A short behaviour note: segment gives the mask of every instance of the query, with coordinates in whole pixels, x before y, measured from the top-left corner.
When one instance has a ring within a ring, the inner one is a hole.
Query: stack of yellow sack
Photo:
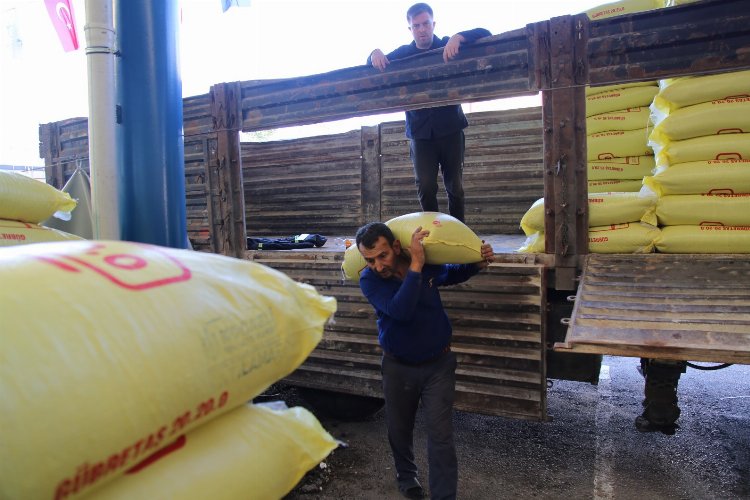
[[[589,194],[588,200],[589,216],[589,253],[649,253],[654,251],[654,242],[660,230],[652,225],[640,222],[643,217],[652,209],[656,202],[656,197],[647,193],[605,193]],[[517,252],[528,253],[544,253],[544,220],[545,214],[543,198],[536,201],[521,219],[521,227],[528,239]]]
[[[67,194],[47,184],[14,172],[0,171],[0,247],[11,246],[43,242],[73,240],[80,240],[80,237],[61,231],[39,225],[39,223],[55,215],[64,218],[70,218],[70,213],[76,206],[76,201]]]
[[[481,261],[481,249],[482,241],[470,228],[460,221],[449,215],[438,212],[417,212],[396,217],[385,222],[400,243],[401,248],[408,249],[412,235],[418,226],[431,232],[423,241],[426,262],[430,264],[467,264]],[[342,266],[342,273],[346,279],[358,282],[361,272],[368,265],[354,243],[346,249]]]
[[[624,84],[618,88],[604,87],[590,87],[586,88],[587,164],[588,185],[590,193],[607,192],[635,192],[640,190],[643,177],[651,174],[654,167],[653,153],[648,144],[648,136],[650,129],[649,107],[658,90],[657,82],[643,82],[631,84]]]
[[[272,411],[245,406],[247,402],[300,365],[321,338],[324,324],[336,309],[336,300],[263,265],[222,256],[133,243],[106,241],[75,241],[0,248],[0,314],[3,336],[0,352],[0,423],[2,434],[0,450],[0,498],[78,498],[90,494],[97,498],[280,498],[290,491],[305,472],[325,457],[337,444],[305,410]]]
[[[644,179],[644,184],[659,195],[659,201],[648,217],[649,222],[663,226],[657,245],[657,251],[668,253],[750,253],[750,70],[707,76],[678,78],[660,81],[660,90],[652,106],[652,115],[655,126],[649,140],[656,154],[656,173]]]

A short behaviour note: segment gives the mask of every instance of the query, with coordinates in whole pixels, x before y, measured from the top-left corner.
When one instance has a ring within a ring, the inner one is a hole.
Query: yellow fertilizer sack
[[[463,264],[481,262],[481,240],[470,228],[460,221],[449,215],[438,212],[418,212],[400,216],[385,222],[394,234],[395,238],[401,242],[403,248],[409,248],[412,234],[418,226],[431,232],[423,241],[426,262],[430,264]],[[356,245],[352,245],[345,253],[342,271],[347,279],[358,281],[360,273],[367,266]]]
[[[617,2],[608,3],[595,7],[589,9],[585,11],[589,19],[593,21],[624,15],[632,14],[640,12],[658,9],[664,7],[663,0],[621,0]]]
[[[308,470],[317,465],[337,447],[337,441],[326,432],[313,414],[301,407],[276,410],[265,406],[244,405],[180,437],[155,456],[136,466],[123,476],[99,489],[90,497],[103,500],[162,499],[200,500],[213,498],[224,499],[280,499],[290,492]]]
[[[732,133],[750,133],[750,98],[730,99],[717,100],[681,108],[667,115],[654,114],[655,124],[648,141],[663,143],[670,141],[689,139],[696,137]]]
[[[644,177],[643,184],[647,186],[660,196],[671,195],[704,194],[729,194],[750,193],[750,159],[742,159],[740,160],[707,160],[677,164],[666,168],[659,168],[653,176]]]
[[[654,251],[654,243],[660,232],[657,227],[645,223],[636,222],[589,228],[589,253],[650,253]]]
[[[643,106],[639,107],[626,109],[591,116],[586,119],[586,123],[587,135],[613,130],[633,130],[647,128],[650,124],[650,111],[648,107]]]
[[[665,113],[684,107],[715,100],[730,99],[740,99],[750,97],[750,70],[704,76],[672,78],[659,81],[659,92],[654,101],[654,107]]]
[[[0,354],[0,425],[3,437],[0,453],[0,498],[68,498],[95,490],[184,433],[244,403],[298,367],[321,339],[323,327],[336,308],[336,299],[319,295],[313,287],[295,282],[282,273],[262,265],[225,256],[125,242],[85,241],[38,244],[0,249],[0,317],[2,321],[2,348]]]
[[[0,220],[0,247],[22,245],[35,243],[61,241],[74,240],[83,240],[78,236],[62,231],[45,227],[35,224],[11,220]]]
[[[657,219],[660,226],[697,225],[750,226],[750,194],[722,195],[713,195],[694,194],[690,195],[672,195],[660,197],[654,208],[644,217],[644,222],[654,223]]]
[[[588,195],[589,209],[589,227],[605,226],[639,221],[657,202],[657,197],[640,193],[626,192],[612,192],[608,193],[599,193]]]
[[[601,226],[639,221],[656,203],[657,199],[655,195],[643,194],[636,192],[608,192],[604,193],[588,194],[589,227]],[[544,232],[544,217],[545,213],[544,200],[543,197],[534,203],[521,219],[521,228],[527,236],[540,232]]]
[[[652,86],[658,86],[658,81],[647,81],[643,82],[637,82],[616,84],[601,86],[585,86],[585,94],[586,96],[622,89],[635,87]]]
[[[659,89],[657,86],[642,86],[614,90],[590,95],[586,97],[586,114],[587,118],[592,116],[624,109],[650,106]]]
[[[714,253],[721,254],[750,253],[750,226],[708,226],[670,226],[662,228],[655,242],[657,251],[663,253],[705,253],[710,254]]]
[[[14,172],[0,171],[0,219],[17,220],[37,224],[54,215],[67,220],[70,216],[70,212],[76,207],[76,201],[71,198],[69,194],[63,192],[45,183]]]
[[[544,198],[541,198],[535,201],[522,217],[520,224],[521,228],[528,237],[538,232],[545,232],[544,223],[545,215]]]
[[[639,179],[652,174],[655,167],[655,160],[653,156],[648,155],[639,156],[620,158],[614,158],[610,160],[599,160],[589,161],[587,165],[587,170],[588,180],[629,179]]]
[[[588,193],[624,192],[639,192],[642,187],[642,179],[614,179],[612,180],[606,180],[588,181]]]
[[[536,232],[529,235],[526,239],[524,243],[516,252],[519,253],[545,253],[545,232]]]
[[[589,162],[606,160],[618,157],[623,157],[644,156],[652,154],[652,150],[648,143],[648,139],[650,130],[646,128],[634,130],[615,130],[587,135],[587,158]]]
[[[671,141],[664,143],[652,143],[656,158],[657,167],[668,167],[675,164],[692,162],[704,160],[733,160],[750,159],[750,133],[745,134],[726,134],[700,137],[678,141]]]

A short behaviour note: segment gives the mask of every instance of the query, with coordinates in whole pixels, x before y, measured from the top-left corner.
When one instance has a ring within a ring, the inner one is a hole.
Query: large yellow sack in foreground
[[[672,141],[665,143],[653,143],[657,167],[668,167],[675,164],[706,160],[729,160],[750,159],[750,133],[746,134],[726,134],[700,137],[679,141]]]
[[[659,80],[659,92],[654,101],[654,106],[666,113],[684,107],[719,99],[742,98],[750,97],[750,70],[735,72],[704,76],[683,77]]]
[[[413,231],[419,226],[431,232],[423,241],[426,262],[430,264],[463,264],[481,262],[481,240],[470,228],[460,221],[449,215],[438,212],[417,212],[390,219],[384,223],[394,232],[395,238],[401,242],[403,248],[409,248]],[[356,245],[352,245],[345,252],[342,272],[347,279],[357,281],[362,270],[367,266]]]
[[[37,224],[56,214],[66,218],[70,216],[70,212],[76,207],[76,201],[67,194],[47,184],[14,172],[0,171],[0,219],[18,220]]]
[[[334,298],[320,296],[313,287],[295,282],[283,274],[262,265],[218,255],[123,242],[82,242],[45,243],[0,249],[0,317],[2,321],[0,360],[0,428],[3,432],[0,453],[0,498],[53,498],[63,491],[85,493],[112,479],[181,434],[245,402],[298,367],[321,339],[323,327],[337,305]]]
[[[587,168],[588,180],[631,179],[641,179],[645,176],[652,174],[655,167],[655,158],[651,155],[639,156],[619,158],[613,158],[609,160],[593,161],[588,161]],[[610,191],[618,191],[616,188]]]
[[[639,192],[642,187],[642,179],[613,179],[611,180],[606,180],[588,181],[588,193],[590,194],[612,192]]]
[[[729,226],[712,226],[670,226],[662,228],[660,233],[655,242],[657,251],[663,253],[717,253],[721,254],[750,253],[750,226],[739,227]]]
[[[660,197],[654,208],[650,209],[644,218],[645,222],[656,224],[657,219],[659,226],[694,225],[750,226],[750,194],[724,195],[710,195],[694,194],[692,195],[672,195]]]
[[[633,130],[647,128],[650,124],[650,111],[647,106],[638,107],[604,113],[586,118],[586,134],[591,134],[614,130]]]
[[[729,133],[750,133],[750,98],[732,99],[717,100],[681,108],[667,115],[655,112],[653,116],[655,125],[649,137],[649,142],[664,143],[669,141],[690,139],[696,137]]]
[[[643,156],[652,154],[652,149],[648,144],[649,130],[645,128],[634,130],[615,130],[593,134],[587,136],[587,158],[589,162],[606,160],[618,157],[632,157]]]
[[[11,220],[0,220],[0,247],[22,245],[35,243],[61,241],[76,240],[83,240],[78,236],[62,231],[45,227],[35,224]]]
[[[283,497],[295,486],[308,470],[320,463],[337,446],[337,442],[323,428],[313,414],[301,407],[277,410],[265,406],[245,405],[186,434],[173,443],[168,452],[153,462],[137,466],[130,472],[96,491],[90,498],[113,500],[158,499],[202,500],[211,498],[244,500],[249,498],[275,500]]]
[[[586,117],[619,110],[638,107],[650,106],[655,96],[659,90],[657,86],[641,86],[614,90],[590,95],[586,97]]]
[[[647,186],[660,196],[669,195],[698,194],[727,194],[750,193],[750,159],[742,159],[738,160],[706,160],[694,162],[681,163],[664,168],[659,168],[653,176],[644,177],[643,184]]]

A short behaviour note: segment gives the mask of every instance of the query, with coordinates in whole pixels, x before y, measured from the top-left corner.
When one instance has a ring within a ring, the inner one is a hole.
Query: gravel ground
[[[605,357],[600,384],[594,385],[556,380],[548,395],[551,422],[531,422],[456,411],[454,418],[459,464],[459,498],[496,500],[501,498],[692,499],[729,499],[750,498],[750,366],[733,366],[724,370],[705,372],[690,369],[681,378],[679,392],[682,414],[678,422],[680,427],[674,437],[658,433],[638,433],[632,422],[639,413],[644,382],[636,370],[638,360],[631,358]],[[387,443],[383,415],[382,411],[363,421],[347,422],[318,414],[325,429],[349,446],[336,449],[321,465],[307,474],[284,500],[365,499],[401,498],[395,485],[395,476]],[[424,424],[419,418],[415,435],[415,450],[423,484],[427,487]],[[290,406],[305,403],[294,388],[282,388],[280,395]]]

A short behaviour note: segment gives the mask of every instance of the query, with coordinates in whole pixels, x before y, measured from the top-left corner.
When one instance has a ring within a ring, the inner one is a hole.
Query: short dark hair
[[[424,3],[416,3],[409,8],[407,12],[407,21],[411,22],[412,18],[424,12],[429,13],[430,17],[434,17],[432,8],[428,4]]]
[[[356,234],[355,239],[357,247],[361,244],[368,249],[373,248],[380,237],[385,237],[388,242],[391,246],[394,244],[395,238],[394,234],[388,226],[381,222],[371,222],[359,228]]]

